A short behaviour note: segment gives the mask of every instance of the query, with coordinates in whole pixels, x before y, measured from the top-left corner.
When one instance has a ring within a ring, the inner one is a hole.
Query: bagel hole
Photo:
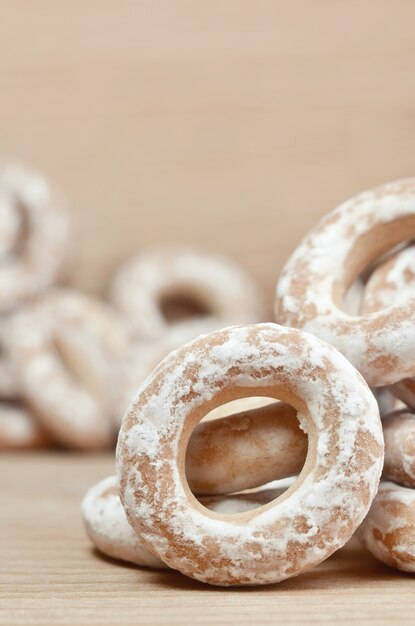
[[[195,318],[202,318],[211,315],[213,312],[210,306],[198,295],[179,291],[177,292],[166,292],[160,296],[158,305],[161,313],[167,323],[171,324],[185,320]]]
[[[367,283],[375,271],[397,253],[402,251],[408,247],[415,244],[413,240],[402,242],[392,247],[373,261],[369,262],[354,280],[345,291],[342,300],[342,310],[351,316],[358,316],[362,314],[362,308],[364,296],[364,291]],[[414,296],[415,294],[415,280],[414,282]]]
[[[308,438],[301,428],[294,408],[273,398],[260,396],[238,399],[219,406],[205,415],[190,437],[186,452],[186,476],[190,489],[201,505],[221,514],[231,516],[263,506],[281,496],[296,480],[304,465],[308,449]]]

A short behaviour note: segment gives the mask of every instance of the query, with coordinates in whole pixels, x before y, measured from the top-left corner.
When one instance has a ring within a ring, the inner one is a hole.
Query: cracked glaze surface
[[[358,531],[358,537],[375,558],[394,568],[409,572],[415,572],[415,490],[404,487],[391,482],[381,482],[377,495],[366,518]]]
[[[383,461],[383,437],[376,401],[361,376],[338,351],[311,335],[273,324],[226,328],[197,339],[167,356],[143,384],[122,424],[117,449],[117,466],[121,499],[130,523],[151,550],[170,566],[194,578],[217,585],[247,585],[273,583],[298,574],[321,562],[345,543],[363,519],[376,492]],[[203,416],[214,407],[239,397],[261,395],[279,398],[297,408],[300,424],[309,437],[308,457],[299,478],[289,490],[277,500],[254,511],[228,518],[202,509],[190,491],[185,476],[185,455],[187,442],[193,429]]]
[[[338,348],[359,370],[370,385],[376,386],[389,384],[415,374],[415,363],[413,356],[415,345],[415,300],[366,315],[353,317],[341,310],[342,297],[351,283],[370,262],[402,241],[408,240],[415,235],[415,178],[387,184],[361,194],[346,202],[330,213],[308,234],[293,254],[283,270],[277,286],[276,317],[279,322],[311,332]]]

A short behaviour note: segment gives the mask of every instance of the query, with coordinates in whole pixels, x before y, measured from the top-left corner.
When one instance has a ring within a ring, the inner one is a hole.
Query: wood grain
[[[114,456],[87,456],[51,453],[27,455],[3,455],[0,459],[0,492],[7,496],[1,507],[0,563],[0,624],[146,624],[150,625],[237,624],[357,624],[412,624],[415,605],[412,577],[386,568],[354,544],[343,550],[315,569],[294,579],[270,587],[236,590],[212,588],[189,579],[177,573],[139,569],[107,560],[93,551],[82,526],[79,504],[87,488],[101,478],[114,472]]]
[[[33,164],[50,175],[69,195],[77,227],[77,263],[75,281],[81,288],[103,293],[117,262],[140,247],[158,241],[187,241],[236,256],[253,274],[266,291],[271,312],[272,292],[279,270],[293,247],[319,216],[359,190],[388,180],[414,174],[415,117],[415,3],[403,0],[291,0],[209,0],[87,0],[0,0],[0,126],[1,152]],[[0,459],[1,510],[0,559],[0,622],[6,624],[205,624],[209,623],[362,624],[414,623],[413,579],[386,569],[358,550],[347,549],[314,571],[274,588],[239,591],[210,590],[173,573],[151,572],[112,564],[92,553],[79,519],[79,500],[88,486],[113,470],[113,458],[58,455],[2,455]]]

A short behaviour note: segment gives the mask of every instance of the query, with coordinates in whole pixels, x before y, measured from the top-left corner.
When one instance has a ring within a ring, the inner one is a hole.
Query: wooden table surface
[[[264,287],[271,312],[272,292],[280,267],[298,241],[319,216],[359,190],[396,178],[415,174],[415,3],[404,0],[291,0],[209,0],[65,0],[0,0],[0,153],[37,166],[63,187],[71,202],[77,230],[75,282],[81,288],[102,294],[117,261],[143,246],[160,241],[187,241],[232,255],[241,261]],[[239,591],[209,589],[173,573],[149,572],[110,563],[91,552],[79,516],[79,500],[89,485],[112,471],[113,460],[106,456],[36,455],[1,455],[0,620],[4,624],[235,623],[354,623],[359,624],[414,623],[413,579],[384,568],[359,551],[347,549],[307,575],[271,588]]]
[[[280,584],[261,588],[239,589],[212,588],[187,578],[178,573],[142,569],[110,561],[94,552],[82,526],[80,515],[80,502],[87,488],[100,479],[114,472],[114,455],[94,456],[67,455],[60,453],[26,455],[5,455],[0,458],[0,491],[2,495],[0,549],[0,624],[34,624],[112,624],[184,625],[205,624],[357,624],[414,624],[414,579],[409,575],[398,573],[379,563],[353,543],[310,572]]]

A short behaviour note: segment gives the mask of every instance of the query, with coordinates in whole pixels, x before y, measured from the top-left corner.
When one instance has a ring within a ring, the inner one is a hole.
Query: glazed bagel
[[[259,399],[244,398],[238,402],[237,411],[229,416],[226,405],[217,408],[212,414],[212,421],[202,423],[195,430],[190,439],[187,452],[186,471],[188,482],[193,492],[199,494],[224,494],[257,487],[268,482],[297,474],[303,466],[307,450],[307,438],[298,425],[295,410],[285,403],[275,403],[252,409],[248,407],[258,404]],[[164,339],[159,341],[153,346],[134,347],[130,357],[122,363],[122,375],[118,372],[119,383],[115,386],[116,398],[117,413],[122,417],[130,405],[140,386],[158,363],[173,349],[182,345],[186,335],[193,338],[191,330],[186,326],[186,331],[177,329],[170,331]],[[226,419],[220,419],[220,414],[226,414]]]
[[[279,402],[200,424],[194,430],[190,438],[186,455],[186,476],[192,492],[198,494],[225,494],[261,486],[269,482],[298,474],[304,465],[307,453],[307,437],[299,426],[295,410],[287,404]]]
[[[415,572],[415,490],[400,486],[392,482],[381,482],[378,493],[367,516],[358,531],[358,537],[366,548],[372,553],[374,557],[391,567],[408,572]]]
[[[372,273],[365,287],[362,303],[363,313],[372,313],[392,306],[405,305],[415,296],[415,245],[410,246],[391,255],[385,262],[378,265]],[[389,387],[394,396],[413,409],[415,408],[415,379],[411,377],[399,381]]]
[[[415,246],[411,245],[389,256],[384,262],[377,265],[371,274],[364,288],[364,293],[362,301],[362,314],[368,314],[382,310],[392,306],[405,305],[415,296]]]
[[[385,444],[385,460],[383,473],[386,478],[404,486],[415,487],[415,415],[407,411],[399,411],[388,416],[383,420],[383,424]]]
[[[82,503],[82,512],[85,526],[91,541],[98,550],[111,558],[136,564],[140,566],[156,568],[168,568],[165,564],[147,549],[139,534],[135,532],[128,522],[118,494],[118,490],[115,476],[110,476],[93,486],[87,493]],[[278,494],[276,492],[264,491],[251,494],[243,494],[217,498],[211,497],[201,498],[200,502],[209,509],[224,514],[232,514],[251,510],[267,502]]]
[[[117,448],[117,469],[121,499],[129,521],[149,549],[169,566],[199,580],[218,585],[247,585],[273,583],[303,572],[325,559],[348,540],[364,517],[376,492],[383,462],[383,437],[377,404],[364,380],[348,361],[333,348],[309,334],[270,323],[225,329],[197,339],[172,353],[154,370],[140,390],[122,425]],[[302,429],[307,433],[309,442],[307,460],[297,481],[280,498],[255,510],[228,517],[204,509],[190,491],[185,474],[185,454],[190,435],[204,414],[221,404],[242,397],[262,395],[281,399],[296,408]]]
[[[0,165],[0,212],[1,216],[0,237],[0,313],[9,312],[25,301],[40,293],[66,276],[68,269],[68,261],[70,254],[70,225],[65,201],[58,190],[53,188],[44,177],[17,164]]]
[[[140,537],[129,524],[126,517],[118,495],[118,490],[115,475],[104,479],[89,489],[82,502],[81,506],[84,523],[88,536],[95,547],[105,555],[118,560],[134,563],[143,567],[163,568],[167,566],[151,553],[146,547]]]
[[[307,438],[299,427],[295,410],[285,403],[275,403],[267,407],[272,400],[244,398],[233,403],[231,414],[226,404],[219,407],[209,416],[211,421],[200,424],[190,438],[187,454],[186,471],[189,484],[193,492],[199,494],[224,494],[257,487],[268,482],[297,474],[303,466],[307,450]],[[165,337],[154,344],[134,345],[128,356],[118,369],[118,384],[114,386],[116,414],[122,418],[145,379],[167,354],[192,339],[200,328],[196,323],[191,324],[170,330]],[[222,414],[230,419],[220,419]],[[258,408],[258,402],[266,405]]]
[[[155,339],[161,337],[175,324],[188,324],[189,319],[180,322],[170,323],[163,312],[163,304],[178,308],[186,302],[194,312],[199,324],[207,322],[206,330],[209,331],[212,323],[218,328],[230,323],[247,323],[261,321],[264,317],[262,299],[255,284],[235,262],[223,256],[200,252],[190,248],[175,246],[165,246],[144,251],[126,261],[120,268],[114,278],[111,289],[111,300],[130,322],[139,336],[145,339]]]
[[[387,385],[415,375],[415,361],[413,357],[415,346],[415,300],[362,316],[350,316],[341,309],[344,294],[357,276],[375,259],[398,244],[415,236],[415,178],[387,184],[361,194],[343,204],[325,217],[305,238],[293,254],[284,269],[277,286],[277,294],[275,307],[276,319],[281,323],[309,331],[339,349],[361,373],[371,386]]]
[[[122,419],[138,390],[147,377],[165,356],[179,347],[204,333],[217,329],[217,324],[212,320],[206,320],[202,322],[198,320],[191,320],[185,324],[179,324],[172,327],[161,337],[154,341],[139,342],[134,340],[129,349],[118,365],[116,375],[117,382],[114,386],[113,392],[114,412],[118,418],[118,428],[121,424]]]
[[[43,428],[37,422],[29,411],[21,405],[4,402],[0,404],[0,449],[19,450],[23,450],[41,448],[51,445],[51,439]]]
[[[115,439],[112,409],[111,387],[113,383],[113,369],[118,359],[122,358],[128,344],[128,335],[115,313],[106,305],[94,299],[68,289],[61,289],[50,292],[16,316],[10,332],[9,347],[11,357],[19,374],[20,387],[22,395],[45,429],[61,444],[68,447],[87,449],[100,448],[109,445]]]

